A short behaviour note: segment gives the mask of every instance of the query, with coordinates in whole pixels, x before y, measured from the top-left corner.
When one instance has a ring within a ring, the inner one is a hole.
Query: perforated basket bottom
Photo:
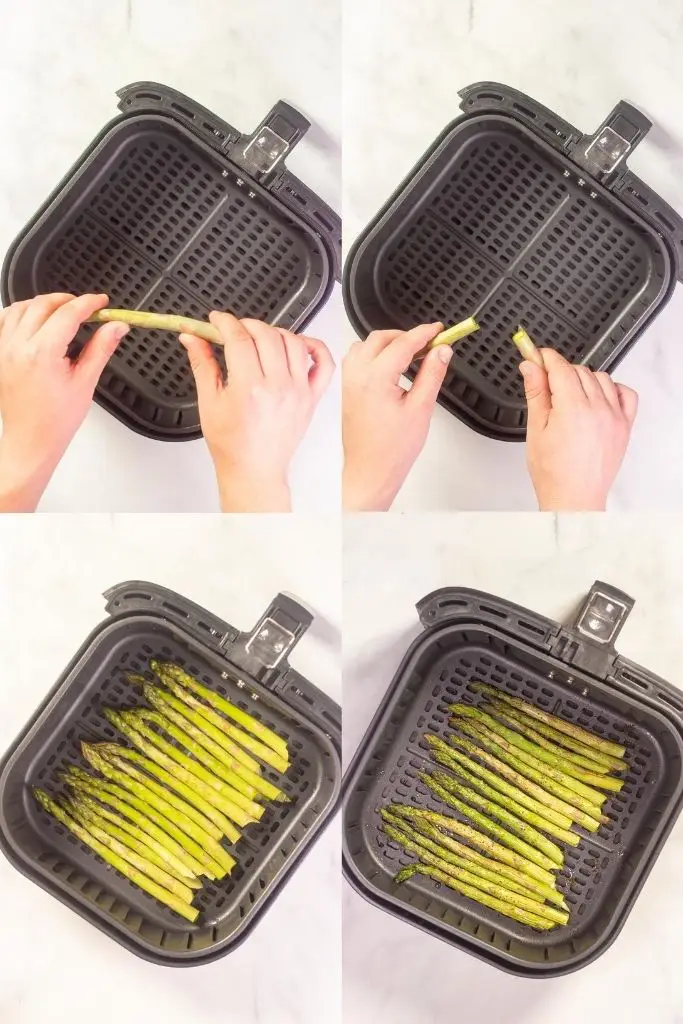
[[[117,125],[84,164],[86,169],[77,186],[63,192],[36,236],[24,244],[13,270],[14,298],[55,291],[108,293],[111,306],[182,314],[205,320],[212,309],[221,309],[293,329],[319,302],[327,274],[325,257],[315,236],[280,213],[272,200],[251,189],[179,127],[166,121],[133,120]],[[98,394],[134,425],[162,436],[199,431],[195,384],[186,355],[175,334],[133,329],[119,347],[100,382]],[[77,344],[81,345],[92,329],[80,333]]]
[[[129,627],[111,632],[98,652],[100,664],[85,664],[80,674],[84,689],[76,683],[27,750],[17,760],[3,794],[3,817],[22,858],[47,879],[48,886],[66,887],[75,901],[87,903],[109,924],[129,933],[132,941],[148,949],[189,955],[209,952],[236,936],[272,892],[289,861],[300,854],[324,816],[335,786],[334,767],[327,751],[293,718],[286,717],[248,691],[228,681],[197,652],[178,640],[170,629]],[[280,785],[293,800],[291,804],[270,804],[260,822],[247,826],[237,844],[228,848],[238,862],[229,878],[206,883],[193,902],[201,914],[196,924],[191,925],[109,867],[36,804],[29,788],[38,784],[53,794],[63,792],[56,775],[70,763],[85,766],[78,748],[80,739],[124,741],[101,715],[102,706],[123,707],[145,702],[125,680],[124,673],[145,671],[150,657],[172,660],[278,732],[288,743],[292,763],[285,779],[264,766],[264,777]]]
[[[550,681],[515,652],[514,646],[500,643],[486,633],[470,630],[459,639],[449,639],[450,652],[433,651],[431,662],[412,674],[390,720],[366,749],[356,785],[345,807],[345,837],[354,868],[380,898],[388,898],[397,908],[406,907],[456,936],[474,940],[521,962],[560,963],[599,940],[627,883],[638,868],[642,849],[650,835],[652,817],[663,813],[671,783],[660,738],[645,726],[589,699],[581,700],[556,679]],[[445,738],[451,733],[447,705],[454,702],[479,703],[485,699],[470,690],[470,681],[484,681],[627,746],[630,769],[621,793],[609,796],[603,811],[613,819],[592,835],[579,828],[582,839],[576,848],[563,847],[566,863],[557,880],[570,908],[570,923],[544,934],[508,919],[423,876],[396,887],[392,881],[397,870],[417,859],[403,851],[381,831],[380,808],[394,802],[432,809],[466,821],[460,813],[442,803],[417,777],[418,772],[441,767],[431,760],[423,736],[426,731]]]
[[[541,149],[519,127],[501,118],[462,123],[425,171],[419,182],[399,200],[380,228],[371,229],[354,271],[356,312],[372,327],[409,327],[420,322],[456,323],[474,314],[482,330],[457,344],[442,394],[447,403],[468,411],[475,425],[492,430],[519,431],[525,425],[525,406],[517,352],[511,341],[512,333],[522,324],[538,344],[555,348],[569,359],[599,369],[608,364],[637,324],[659,303],[668,269],[657,235],[643,231],[614,201],[580,186],[575,168]]]

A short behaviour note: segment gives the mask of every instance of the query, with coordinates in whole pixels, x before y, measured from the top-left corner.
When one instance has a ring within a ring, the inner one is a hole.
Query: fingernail
[[[453,353],[451,346],[447,344],[444,344],[437,347],[438,357],[441,362],[447,365],[450,363]]]
[[[528,361],[524,361],[519,365],[519,370],[523,378],[526,378],[529,373],[531,369],[531,365]]]
[[[120,340],[128,334],[130,329],[130,325],[121,324],[123,325],[118,326],[115,333],[118,340]]]

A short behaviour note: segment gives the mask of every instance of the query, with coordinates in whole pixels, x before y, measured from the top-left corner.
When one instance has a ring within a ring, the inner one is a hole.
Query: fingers
[[[10,337],[15,331],[25,311],[32,300],[24,300],[14,303],[1,311],[0,318],[0,333],[5,338]]]
[[[560,353],[552,349],[542,349],[542,354],[550,391],[554,403],[563,401],[585,403],[586,395],[581,379],[574,366],[567,361]]]
[[[285,349],[289,373],[293,381],[300,385],[304,385],[308,381],[309,363],[309,346],[315,341],[303,335],[298,335],[283,329],[279,329]]]
[[[93,335],[81,353],[76,364],[76,372],[87,376],[95,387],[105,367],[123,338],[130,329],[128,325],[119,323],[109,323],[100,327]]]
[[[370,333],[364,343],[364,350],[369,357],[374,358],[380,353],[403,333],[401,330],[384,330],[380,331],[374,331]]]
[[[638,409],[639,400],[637,392],[627,386],[619,384],[614,384],[618,395],[620,407],[628,423],[632,427],[635,421]]]
[[[547,424],[552,407],[552,401],[548,374],[545,369],[529,361],[525,361],[520,364],[520,371],[523,377],[528,413],[528,431],[542,431]]]
[[[443,327],[439,322],[433,324],[419,325],[403,333],[392,342],[381,352],[379,357],[391,370],[398,378],[410,365],[417,353],[439,334]]]
[[[287,353],[281,331],[277,328],[256,320],[245,319],[241,322],[252,338],[257,352],[263,375],[277,382],[284,382],[289,375]]]
[[[409,404],[418,405],[431,411],[436,402],[439,391],[444,379],[453,354],[451,345],[441,345],[427,355],[420,366],[411,389],[405,399]]]
[[[334,360],[327,346],[319,340],[302,336],[302,340],[305,344],[306,350],[312,361],[313,365],[308,373],[309,386],[316,401],[320,398],[327,388],[334,374],[335,368]]]
[[[228,373],[236,379],[247,380],[257,380],[263,377],[259,356],[253,339],[250,333],[241,321],[231,314],[215,311],[209,314],[210,323],[219,331],[224,349]]]
[[[196,384],[198,398],[201,404],[204,398],[216,393],[222,389],[223,382],[221,369],[209,342],[193,335],[187,334],[181,334],[178,338],[187,351],[190,365]]]
[[[50,294],[37,296],[27,303],[17,326],[21,326],[23,334],[28,337],[36,333],[57,310],[67,302],[74,300],[75,295],[66,293],[54,293]]]
[[[45,320],[35,333],[35,341],[39,348],[43,346],[61,357],[65,355],[68,346],[73,340],[78,330],[96,311],[105,307],[108,302],[108,297],[104,294],[98,295],[85,295],[70,299],[62,304],[50,314],[46,312],[47,303],[41,307],[45,315]],[[28,310],[23,316],[28,316]]]
[[[604,397],[607,402],[614,411],[619,411],[621,407],[619,397],[618,387],[612,379],[606,372],[598,371],[593,375],[595,379],[600,387]]]

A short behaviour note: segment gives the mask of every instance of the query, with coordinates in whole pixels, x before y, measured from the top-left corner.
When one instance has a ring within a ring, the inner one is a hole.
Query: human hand
[[[635,391],[616,383],[604,372],[594,373],[585,366],[573,366],[555,350],[543,349],[544,369],[528,361],[521,363],[528,408],[527,449],[528,467],[541,511],[605,511],[608,495],[626,452],[638,407],[638,397]]]
[[[102,371],[128,329],[125,325],[110,323],[97,329],[75,362],[67,356],[67,350],[79,329],[93,313],[108,304],[107,295],[84,295],[79,297],[57,293],[18,302],[0,311],[0,413],[3,429],[0,445],[0,511],[33,511],[59,462],[86,415]]]
[[[291,461],[310,423],[316,408],[334,373],[334,363],[328,348],[320,341],[249,319],[240,320],[227,313],[214,312],[210,316],[211,323],[219,330],[224,348],[229,381],[224,382],[220,367],[208,341],[184,333],[180,338],[188,353],[197,388],[201,427],[215,465],[222,511],[277,512],[291,510],[288,474]]]
[[[407,392],[400,386],[400,378],[420,350],[444,329],[441,323],[418,326],[406,332],[393,330],[372,332],[365,342],[356,342],[349,351],[343,364],[343,439],[345,459],[343,479],[343,503],[345,509],[357,511],[385,511],[390,507],[427,438],[431,416],[452,355],[451,345],[438,346],[425,357],[419,369],[411,390]]]

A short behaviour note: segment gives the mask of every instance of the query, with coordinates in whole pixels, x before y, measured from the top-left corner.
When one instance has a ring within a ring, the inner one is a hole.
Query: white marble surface
[[[9,745],[91,630],[105,618],[101,591],[115,583],[136,578],[158,582],[184,594],[240,628],[252,627],[279,589],[290,592],[316,613],[316,621],[292,654],[292,664],[338,701],[341,695],[339,640],[341,609],[338,525],[333,519],[296,517],[141,516],[2,517],[0,532],[0,751]],[[233,954],[206,967],[178,970],[155,967],[133,956],[19,874],[0,856],[3,926],[0,930],[0,1019],[3,1024],[56,1024],[88,1014],[100,1024],[228,1024],[338,1024],[340,1016],[340,901],[339,828],[335,818],[245,942]]]
[[[334,0],[297,0],[296,7],[259,0],[227,4],[218,0],[110,0],[106,4],[85,0],[0,0],[3,52],[0,68],[0,256],[103,125],[117,113],[115,90],[140,79],[156,81],[176,87],[244,131],[254,129],[276,100],[286,99],[308,116],[313,126],[288,160],[289,167],[335,209],[340,210],[341,90],[340,79],[340,4]],[[179,444],[155,442],[136,435],[95,406],[44,497],[41,508],[47,511],[216,511],[217,499],[211,463],[202,441]],[[324,399],[294,466],[292,477],[295,504],[301,510],[332,510],[338,506],[340,466],[338,380]],[[338,358],[342,350],[340,288],[336,287],[328,303],[307,331],[322,338]]]
[[[345,0],[343,213],[346,250],[438,134],[459,113],[457,89],[480,80],[500,81],[527,93],[585,131],[595,130],[617,101],[625,98],[640,107],[656,125],[630,160],[630,166],[683,215],[683,63],[683,15],[679,0],[578,0],[560,5],[554,0],[370,0]],[[671,456],[683,440],[679,388],[683,367],[679,333],[683,312],[683,286],[678,287],[672,300],[615,373],[618,379],[640,391],[641,409],[631,447],[611,500],[614,509],[677,508],[683,504],[683,462]],[[534,497],[524,469],[524,448],[480,437],[440,407],[435,413],[428,445],[395,505],[400,509],[532,509]]]
[[[344,563],[344,745],[347,759],[353,754],[409,643],[419,632],[414,603],[434,589],[445,585],[467,586],[493,593],[560,621],[568,621],[596,578],[615,585],[636,598],[636,605],[618,640],[620,653],[681,686],[680,623],[683,616],[683,542],[677,520],[633,517],[541,517],[537,515],[463,515],[458,516],[360,517],[346,519]],[[659,857],[626,924],[613,946],[592,965],[564,978],[540,981],[513,978],[371,906],[344,883],[343,920],[343,983],[344,1017],[350,1024],[499,1024],[574,1024],[578,1021],[617,1021],[621,1024],[680,1024],[683,1020],[683,976],[679,967],[683,940],[683,821],[679,820]]]

